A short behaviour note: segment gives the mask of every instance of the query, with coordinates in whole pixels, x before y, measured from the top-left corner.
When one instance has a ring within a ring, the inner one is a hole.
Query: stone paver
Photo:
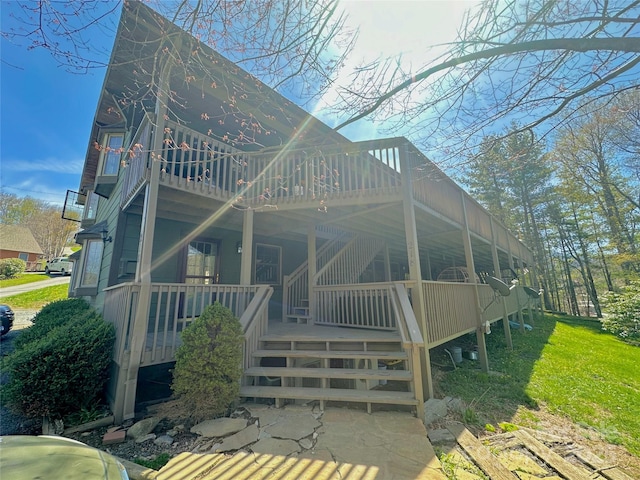
[[[321,425],[309,412],[305,415],[296,415],[288,417],[284,417],[280,422],[266,427],[265,432],[273,437],[296,440],[299,440],[313,434],[316,428]]]
[[[296,453],[300,451],[300,445],[295,441],[289,439],[269,438],[265,438],[260,440],[251,446],[251,450],[255,453],[273,455],[287,456],[293,453]]]
[[[241,449],[248,445],[257,441],[259,434],[259,428],[253,424],[241,431],[224,439],[221,443],[211,449],[215,452],[227,452]]]
[[[208,420],[200,423],[194,426],[190,429],[191,433],[195,433],[204,437],[212,438],[217,437],[224,437],[238,432],[247,427],[247,420],[240,418],[217,418],[219,419]]]

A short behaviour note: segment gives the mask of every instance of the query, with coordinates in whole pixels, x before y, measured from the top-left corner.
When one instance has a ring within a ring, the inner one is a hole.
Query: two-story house
[[[92,129],[77,199],[84,206],[83,229],[76,237],[83,247],[70,283],[70,295],[86,297],[116,327],[117,335],[109,396],[117,419],[133,417],[140,369],[174,361],[181,331],[210,303],[218,301],[232,309],[240,319],[245,333],[242,397],[275,399],[276,403],[299,400],[364,403],[370,409],[379,404],[406,405],[420,413],[424,399],[433,394],[429,350],[467,333],[476,334],[481,366],[489,368],[483,337],[493,323],[522,310],[529,298],[520,286],[511,289],[509,296],[500,297],[473,272],[501,275],[502,270],[517,271],[522,284],[533,284],[532,252],[403,137],[353,143],[144,5],[133,0],[125,4]],[[508,322],[504,321],[504,333],[511,342]]]

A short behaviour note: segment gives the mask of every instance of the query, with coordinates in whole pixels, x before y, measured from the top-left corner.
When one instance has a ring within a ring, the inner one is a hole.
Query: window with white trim
[[[111,133],[105,135],[105,139],[103,145],[102,166],[101,175],[117,175],[119,170],[123,149],[124,133]]]
[[[101,239],[95,239],[93,240],[89,240],[85,243],[84,248],[86,250],[83,263],[81,277],[79,286],[82,288],[91,287],[97,287],[98,284],[103,252],[104,244]]]

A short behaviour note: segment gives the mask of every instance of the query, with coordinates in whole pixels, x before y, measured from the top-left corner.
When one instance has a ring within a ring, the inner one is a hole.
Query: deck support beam
[[[425,343],[424,353],[421,357],[420,365],[424,379],[423,386],[423,398],[433,398],[434,390],[430,360],[429,343],[427,335],[424,291],[423,291],[417,228],[413,197],[412,178],[411,174],[413,170],[410,160],[409,151],[406,145],[401,148],[400,160],[403,191],[403,210],[406,242],[409,271],[409,278],[412,282],[412,306]]]
[[[495,234],[494,219],[491,215],[490,221],[492,240],[491,249],[494,272],[494,276],[501,279],[501,269],[497,250],[496,233]],[[503,316],[502,315],[503,327],[508,348],[513,350],[513,345],[510,328],[506,300],[505,296],[500,298]]]
[[[478,284],[475,278],[475,264],[474,260],[468,221],[465,196],[465,192],[461,190],[461,203],[463,212],[464,224],[462,233],[466,264],[467,269],[470,281],[472,281],[474,286],[474,294],[476,306],[476,334],[480,364],[483,371],[488,372],[489,370],[488,356],[486,348],[485,333],[485,326],[482,318],[479,293],[478,288]]]

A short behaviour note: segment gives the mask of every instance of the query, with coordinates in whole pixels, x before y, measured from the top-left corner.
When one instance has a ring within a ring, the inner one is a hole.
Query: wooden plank
[[[412,376],[411,372],[404,370],[355,369],[337,368],[300,368],[270,367],[252,367],[244,371],[244,376],[290,377],[313,378],[329,378],[352,379],[384,380],[407,381],[412,381]]]
[[[517,478],[503,465],[499,461],[497,457],[492,454],[488,449],[461,424],[451,424],[446,427],[457,439],[458,444],[467,452],[481,470],[485,472],[492,480],[513,480]]]
[[[573,453],[579,460],[593,468],[602,476],[610,480],[634,480],[622,471],[616,466],[607,464],[605,461],[588,451],[576,450]]]
[[[277,386],[273,387],[263,386],[244,386],[240,388],[240,397],[247,397],[297,399],[352,402],[399,405],[411,405],[415,406],[417,402],[412,393],[407,392],[372,390],[335,389],[331,388],[327,389],[319,388],[295,387],[281,387]]]
[[[369,359],[371,358],[385,360],[406,360],[407,356],[406,352],[366,351],[337,351],[315,350],[258,350],[252,353],[254,357],[272,357],[307,358],[346,358],[357,359],[364,358]]]
[[[559,455],[548,448],[542,443],[526,432],[522,430],[518,430],[513,433],[522,440],[525,447],[558,472],[560,475],[569,480],[591,480],[590,472],[585,469],[576,466],[570,463]]]

